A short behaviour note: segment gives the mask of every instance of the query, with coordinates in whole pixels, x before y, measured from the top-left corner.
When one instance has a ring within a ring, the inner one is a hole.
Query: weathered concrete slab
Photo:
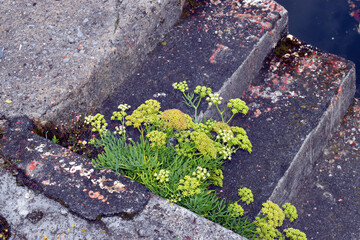
[[[290,36],[276,49],[274,54],[267,60],[264,68],[259,75],[250,85],[242,98],[250,107],[248,115],[233,120],[232,124],[241,126],[245,128],[253,145],[252,155],[241,151],[236,153],[232,160],[224,164],[224,184],[222,195],[231,200],[238,200],[236,188],[247,187],[254,191],[255,201],[250,210],[253,216],[259,212],[262,203],[269,199],[279,204],[293,200],[304,176],[312,170],[313,164],[333,132],[338,127],[352,100],[355,92],[355,72],[353,63],[336,56],[322,52]]]
[[[26,0],[22,1],[0,0],[0,111],[8,117],[25,114],[36,119],[57,121],[66,120],[71,111],[82,112],[91,107],[95,106],[111,94],[114,88],[136,69],[148,52],[152,50],[158,42],[172,27],[179,20],[185,0],[163,0],[155,1],[133,0],[114,0],[104,1],[90,0],[72,1],[68,0],[60,1],[35,1]]]
[[[4,133],[1,142],[1,153],[4,158],[14,163],[18,169],[18,181],[35,190],[42,192],[48,197],[56,200],[69,207],[70,210],[82,217],[89,220],[96,220],[98,217],[118,215],[131,216],[140,212],[146,205],[150,197],[149,190],[142,185],[136,182],[107,170],[102,170],[94,169],[90,160],[73,153],[67,149],[63,148],[56,144],[31,132],[30,129],[34,127],[32,121],[23,117],[12,119],[9,126]]]
[[[171,87],[174,82],[187,81],[191,90],[198,85],[205,85],[212,88],[214,92],[219,92],[225,101],[236,96],[240,96],[258,72],[265,58],[275,46],[282,35],[287,32],[288,15],[285,9],[273,1],[266,0],[258,1],[213,1],[205,1],[204,5],[200,7],[189,17],[183,20],[180,25],[176,26],[166,38],[148,56],[141,69],[121,84],[114,94],[97,110],[109,116],[119,103],[127,103],[135,107],[141,104],[146,100],[153,98],[157,99],[161,104],[163,109],[177,107],[186,112],[189,110],[182,101],[182,96]],[[213,114],[208,111],[208,115]]]
[[[205,239],[213,239],[246,240],[246,239],[183,208],[176,205],[169,204],[166,200],[156,196],[152,196],[144,210],[137,215],[132,219],[124,219],[118,216],[110,217],[104,217],[96,221],[88,221],[78,216],[73,214],[64,206],[26,187],[17,185],[15,177],[0,167],[0,213],[10,225],[10,240],[33,239],[44,239],[44,238],[65,240],[82,239],[90,240],[105,239],[113,240],[126,239],[136,240],[141,239],[179,239],[184,240],[193,239],[198,240]]]
[[[351,106],[339,129],[335,132],[320,156],[313,164],[313,169],[309,175],[301,183],[300,189],[292,199],[292,203],[298,208],[299,219],[294,222],[293,227],[302,229],[307,232],[307,236],[309,240],[329,240],[344,239],[355,240],[360,239],[360,216],[358,211],[360,202],[360,127],[360,103],[359,99],[354,99],[354,103]]]

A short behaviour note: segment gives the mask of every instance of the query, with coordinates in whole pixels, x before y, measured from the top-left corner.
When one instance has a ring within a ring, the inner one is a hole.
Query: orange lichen
[[[89,191],[89,197],[92,198],[99,198],[97,197],[101,194],[98,192]]]

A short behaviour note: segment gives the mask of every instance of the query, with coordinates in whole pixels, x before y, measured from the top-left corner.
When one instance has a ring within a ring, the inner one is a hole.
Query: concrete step
[[[221,195],[231,200],[237,200],[237,189],[246,186],[253,190],[255,197],[255,203],[246,208],[247,214],[253,216],[257,214],[263,202],[269,199],[280,204],[296,199],[303,177],[310,172],[318,156],[345,113],[355,91],[354,64],[336,56],[322,52],[290,36],[278,46],[273,55],[268,58],[258,76],[249,86],[243,97],[251,108],[247,116],[237,118],[231,123],[246,128],[253,145],[253,153],[250,155],[244,152],[240,152],[234,155],[231,161],[227,161],[224,166],[224,184]],[[38,228],[42,235],[53,236],[64,234],[68,237],[74,237],[85,228],[89,239],[99,234],[97,226],[105,225],[108,230],[107,237],[128,236],[133,239],[146,237],[138,231],[142,226],[155,232],[149,236],[179,236],[190,231],[196,240],[208,235],[212,239],[221,239],[225,236],[229,239],[241,239],[241,237],[180,207],[171,205],[157,196],[152,197],[142,212],[126,223],[118,217],[105,216],[99,221],[91,223],[83,220],[88,217],[70,207],[70,212],[62,207],[53,209],[50,216],[36,217],[48,212],[47,204],[42,207],[43,195],[22,188],[14,190],[8,185],[9,175],[3,172],[4,183],[2,192],[9,193],[2,203],[4,205],[16,196],[20,198],[1,212],[19,234],[26,233],[30,236],[34,236],[29,229]],[[21,141],[20,133],[26,136],[22,149],[6,151],[8,142],[12,139],[6,135],[2,141],[3,147],[2,153],[13,160],[18,168],[23,170],[28,181],[22,181],[28,185],[42,184],[45,190],[55,182],[50,179],[39,181],[35,176],[41,175],[41,164],[36,165],[37,175],[29,171],[35,160],[28,154],[39,150],[40,140],[45,142],[43,149],[53,151],[60,147],[51,147],[52,142],[35,136],[37,144],[25,145],[31,133],[24,131],[9,131],[10,135],[15,134],[11,145],[19,148]],[[48,220],[55,221],[55,216],[62,221],[61,228],[54,229],[45,224]],[[47,164],[56,166],[58,159],[44,153],[42,158],[52,160]],[[75,162],[73,154],[63,154],[60,158],[68,162]],[[17,191],[34,197],[36,204],[30,205],[25,195],[16,194]],[[160,213],[167,216],[160,224],[156,219]],[[15,219],[11,211],[18,211],[21,221]],[[74,222],[79,228],[69,228],[70,222]],[[61,229],[66,227],[73,231],[66,233]],[[65,198],[62,202],[68,205],[69,201]],[[87,203],[83,196],[80,202]],[[80,218],[70,213],[75,211]],[[53,179],[62,177],[58,173]],[[23,125],[16,127],[21,130]],[[72,174],[78,177],[82,174]],[[213,232],[220,232],[219,236]],[[116,232],[121,228],[121,233]],[[16,163],[16,159],[22,160]],[[177,224],[179,218],[181,223]]]
[[[238,200],[236,189],[245,186],[253,190],[257,197],[249,212],[254,216],[260,211],[261,203],[269,199],[279,204],[293,200],[305,176],[311,172],[314,161],[320,156],[322,150],[333,133],[338,127],[352,100],[356,89],[354,64],[334,55],[326,53],[312,47],[289,35],[278,47],[265,63],[261,72],[251,83],[242,98],[250,106],[249,115],[232,120],[232,124],[241,126],[245,128],[253,145],[253,152],[249,154],[245,152],[237,152],[232,160],[224,163],[224,184],[221,195],[232,200]]]
[[[207,85],[227,99],[242,97],[250,107],[249,115],[232,120],[232,124],[245,127],[254,147],[251,155],[240,151],[224,165],[224,187],[221,195],[231,200],[236,200],[237,188],[246,186],[253,190],[256,202],[245,210],[251,215],[258,214],[262,202],[269,199],[280,204],[293,199],[296,195],[303,177],[311,171],[312,164],[341,120],[355,92],[355,73],[353,64],[336,56],[322,52],[307,45],[294,38],[289,38],[278,47],[273,55],[263,62],[282,35],[286,33],[287,13],[282,7],[269,0],[236,2],[230,1],[212,1],[197,10],[191,17],[187,18],[168,35],[141,63],[142,71],[135,68],[131,70],[134,74],[114,85],[113,94],[100,108],[103,113],[110,114],[119,103],[128,103],[135,107],[151,97],[160,101],[164,109],[175,107],[185,109],[180,96],[171,87],[173,82],[187,80],[191,88],[197,85]],[[140,213],[131,220],[125,221],[118,216],[110,217],[105,213],[101,221],[90,222],[83,219],[93,219],[91,210],[82,216],[77,207],[70,207],[72,197],[78,204],[82,195],[62,195],[51,189],[57,199],[69,206],[70,212],[55,202],[26,188],[14,186],[14,180],[7,172],[1,171],[1,206],[9,206],[0,211],[14,231],[13,239],[25,234],[34,238],[48,236],[55,238],[59,235],[69,239],[96,239],[99,235],[109,239],[117,239],[127,237],[131,239],[161,238],[198,239],[239,239],[243,238],[176,205],[171,205],[159,197],[153,196]],[[60,147],[53,147],[50,141],[36,137],[37,144],[31,145],[29,130],[17,131],[8,131],[10,139],[2,139],[2,150],[8,143],[21,151],[3,151],[3,158],[12,160],[23,174],[27,186],[43,184],[43,190],[50,189],[52,181],[43,181],[36,179],[29,169],[33,168],[32,163],[43,157],[31,158],[29,152],[38,151],[41,141],[46,141],[47,150],[52,161],[46,168],[38,168],[41,176],[60,160],[53,153],[63,151]],[[212,110],[202,107],[203,113],[208,116],[213,114]],[[73,155],[64,155],[60,157],[73,162]],[[68,110],[60,104],[57,109]],[[48,222],[58,223],[49,227]],[[85,164],[82,159],[78,158],[79,163]],[[28,193],[35,198],[26,198]],[[31,229],[39,229],[35,234]],[[10,108],[8,116],[13,113]],[[17,204],[7,204],[12,201]]]
[[[217,92],[223,97],[224,102],[243,93],[250,82],[258,73],[264,60],[276,45],[281,37],[287,34],[288,15],[284,8],[273,1],[266,0],[260,1],[246,1],[242,3],[233,1],[215,1],[211,0],[200,7],[189,17],[182,20],[181,24],[173,28],[161,44],[156,47],[147,57],[141,68],[133,75],[125,80],[103,104],[98,109],[108,117],[119,103],[130,103],[135,108],[148,99],[153,98],[159,101],[164,109],[171,108],[175,105],[180,109],[190,114],[186,105],[182,103],[182,97],[174,91],[172,86],[174,82],[187,81],[190,89],[194,88],[198,85],[205,85],[212,88],[213,92]],[[202,109],[205,115],[214,115],[211,109]]]
[[[48,44],[48,41],[60,42],[59,30],[50,31],[59,23],[61,29],[69,25],[60,25],[67,17],[73,14],[74,8],[66,1],[59,14],[60,20],[46,26],[41,25],[47,14],[39,16],[34,25],[28,26],[22,22],[18,24],[13,18],[23,19],[13,13],[10,5],[6,6],[4,17],[7,23],[15,23],[14,30],[24,25],[34,30],[45,29],[44,32],[33,32],[28,41],[19,41],[29,35],[29,29],[24,33],[7,31],[9,40],[14,38],[15,45],[7,44],[1,61],[5,63],[1,76],[5,76],[2,115],[9,119],[14,115],[25,114],[37,120],[54,121],[65,120],[74,111],[81,111],[90,106],[95,106],[117,86],[127,86],[122,81],[133,72],[142,61],[143,54],[152,49],[153,42],[145,42],[151,47],[135,48],[127,39],[127,35],[123,36],[127,43],[128,51],[124,50],[124,45],[115,45],[119,48],[108,47],[116,40],[106,42],[107,38],[120,40],[116,30],[112,33],[112,19],[119,25],[120,14],[114,19],[113,9],[120,7],[110,2],[99,14],[107,17],[99,19],[106,25],[105,32],[100,31],[95,38],[106,45],[90,50],[89,58],[82,57],[84,44],[94,44],[94,36],[88,30],[85,35],[81,27],[88,29],[88,17],[97,3],[87,5],[90,9],[84,11],[83,21],[69,18],[69,23],[81,23],[80,28],[69,30],[66,45]],[[287,13],[282,7],[271,1],[245,2],[241,4],[230,1],[210,1],[175,28],[166,40],[148,56],[146,64],[141,65],[145,73],[153,68],[150,64],[154,59],[160,59],[158,53],[165,51],[166,64],[172,62],[171,68],[166,71],[174,76],[180,76],[176,68],[183,63],[185,75],[193,80],[199,76],[198,70],[203,69],[201,81],[206,84],[206,78],[213,78],[211,87],[223,94],[224,98],[229,98],[226,91],[241,92],[260,68],[263,60],[276,44],[287,28]],[[52,143],[36,136],[32,137],[25,118],[14,119],[5,131],[2,146],[3,158],[15,164],[22,183],[60,202],[69,208],[70,212],[89,220],[93,220],[100,216],[105,217],[101,224],[105,223],[111,237],[121,224],[106,223],[106,217],[115,213],[131,215],[140,211],[129,203],[125,203],[126,207],[110,203],[120,201],[114,197],[105,208],[94,205],[93,197],[98,193],[103,196],[101,186],[89,186],[89,177],[93,180],[99,177],[111,178],[113,184],[124,179],[88,168],[85,160],[68,154],[65,150],[58,147],[51,147]],[[43,223],[38,224],[48,210],[42,207],[41,200],[31,208],[25,200],[15,205],[8,205],[2,213],[15,230],[15,237],[20,234],[35,238],[38,234],[55,236],[64,233],[61,229],[54,229]],[[208,235],[214,238],[241,239],[243,238],[179,207],[171,208],[164,203],[167,207],[159,212],[180,211],[181,215],[196,218],[195,222],[205,224],[194,227],[191,222],[171,225],[176,214],[158,226],[164,231],[155,230],[156,236],[179,235],[187,236],[189,232],[201,238]],[[63,75],[59,69],[55,75],[43,75],[41,71],[29,74],[40,63],[36,61],[31,67],[24,63],[19,71],[14,70],[15,75],[5,72],[17,68],[12,63],[18,59],[27,59],[37,48],[38,36],[45,36],[44,45],[50,45],[49,49],[39,52],[40,58],[35,54],[33,59],[41,61],[44,55],[49,57],[51,72],[54,63],[57,69],[67,66]],[[147,195],[142,196],[134,183],[128,183],[124,185],[131,188],[141,203],[138,208],[148,199]],[[25,2],[12,8],[32,7],[30,13],[49,7]],[[17,195],[13,190],[4,189],[2,199],[3,206]],[[132,228],[125,231],[124,236],[133,235],[137,239],[143,235],[138,233],[136,223]],[[31,100],[42,100],[37,102],[29,101],[28,85],[41,87],[32,89]],[[77,47],[78,53],[69,53],[71,49],[68,44],[80,43]],[[19,211],[21,221],[26,221],[25,225],[12,215],[12,211]],[[152,209],[147,218],[140,215],[140,219],[153,219],[154,213]],[[152,27],[144,33],[159,35]],[[186,60],[187,56],[195,56],[201,52],[205,53],[197,58]],[[157,197],[154,204],[157,206],[164,201]],[[25,53],[19,51],[30,44],[34,49],[29,47]],[[63,166],[62,162],[72,162],[72,166]],[[63,50],[68,52],[59,55],[55,50]],[[37,233],[31,232],[31,227],[38,229]],[[62,64],[55,64],[58,56]],[[78,66],[80,70],[74,70],[73,64]],[[138,82],[135,86],[147,86]],[[78,39],[71,38],[75,32]],[[154,66],[159,69],[159,60]],[[50,12],[58,8],[53,5]],[[76,195],[71,189],[77,188]],[[184,54],[178,54],[180,48]],[[122,194],[113,194],[123,198]],[[118,217],[111,221],[120,221]],[[73,239],[74,232],[68,238]],[[142,91],[135,94],[142,96]],[[4,179],[9,179],[5,172]],[[58,83],[63,84],[60,90]],[[34,83],[36,77],[39,84]],[[80,178],[74,172],[79,172]],[[25,78],[21,74],[30,76]],[[15,80],[20,87],[16,87]]]
[[[360,239],[360,219],[359,210],[360,196],[359,192],[360,186],[360,167],[359,163],[360,157],[360,108],[359,99],[355,99],[339,128],[334,134],[322,152],[320,157],[313,163],[313,170],[305,178],[301,183],[300,188],[296,195],[293,197],[292,202],[297,208],[299,215],[299,219],[293,223],[293,227],[301,229],[305,231],[309,240],[351,239],[352,240]]]
[[[114,86],[116,86],[135,70],[145,57],[180,19],[185,0],[172,0],[150,1],[137,0],[127,1],[111,0],[107,1],[85,0],[74,2],[69,0],[36,2],[28,0],[20,1],[6,1],[1,1],[0,18],[0,114],[8,117],[16,115],[27,115],[38,120],[59,122],[66,119],[73,112],[84,112],[88,108],[96,105],[111,94]]]

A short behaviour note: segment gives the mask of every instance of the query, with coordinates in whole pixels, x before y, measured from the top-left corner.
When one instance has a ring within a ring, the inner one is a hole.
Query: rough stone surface
[[[18,174],[18,181],[37,191],[42,192],[48,197],[56,200],[69,207],[70,210],[84,218],[91,220],[95,220],[99,217],[119,214],[131,216],[141,211],[147,203],[149,199],[149,190],[142,185],[109,170],[102,170],[94,169],[90,160],[85,159],[54,143],[31,132],[30,130],[33,126],[32,121],[24,117],[20,117],[11,119],[9,128],[5,130],[1,144],[1,152],[4,158],[9,160],[17,166]],[[43,214],[33,214],[26,217],[31,221],[38,221]]]
[[[292,199],[292,203],[296,206],[298,213],[299,219],[295,221],[292,227],[296,227],[305,231],[309,240],[330,240],[342,239],[355,240],[360,239],[360,215],[358,210],[360,203],[360,127],[360,99],[355,99],[350,108],[339,129],[335,132],[317,160],[312,163],[313,169],[309,175],[301,183],[300,189]]]
[[[128,103],[135,108],[150,98],[158,100],[164,109],[176,107],[188,113],[189,109],[182,101],[182,95],[173,89],[172,84],[176,82],[187,81],[191,92],[197,85],[205,85],[212,88],[213,92],[219,92],[226,103],[229,99],[241,96],[250,82],[258,72],[265,58],[276,45],[282,35],[287,32],[288,15],[285,9],[273,1],[253,1],[245,2],[229,0],[225,1],[205,1],[204,5],[195,10],[189,17],[182,20],[181,24],[175,27],[167,37],[151,52],[141,68],[118,87],[114,93],[98,110],[107,116],[111,115],[119,103]],[[206,115],[216,116],[212,109],[201,108]]]
[[[352,174],[333,180],[320,175],[315,186],[322,190],[322,201],[306,189],[309,183],[300,181],[317,164],[315,170],[321,173],[328,167],[335,174],[331,166],[326,166],[322,159],[315,161],[344,114],[355,90],[355,77],[353,64],[336,56],[324,53],[296,40],[290,45],[281,45],[267,61],[259,76],[255,77],[264,59],[287,29],[287,11],[271,0],[218,1],[212,0],[185,19],[154,49],[158,39],[173,25],[182,8],[184,1],[129,1],[77,2],[81,7],[74,7],[74,2],[66,1],[47,3],[21,2],[0,0],[3,7],[0,11],[0,67],[1,87],[0,128],[6,128],[1,148],[2,156],[0,164],[8,164],[9,158],[15,163],[18,183],[28,186],[17,186],[10,173],[0,168],[0,214],[10,226],[11,239],[127,239],[245,239],[157,196],[142,196],[144,204],[135,210],[133,205],[104,207],[100,215],[103,202],[110,191],[122,189],[111,172],[94,172],[89,163],[79,157],[29,132],[32,122],[23,118],[9,125],[3,117],[23,113],[42,120],[65,120],[69,110],[82,111],[99,103],[114,91],[114,86],[121,85],[114,96],[115,101],[107,100],[103,111],[113,111],[119,102],[139,104],[149,98],[157,98],[164,106],[183,107],[180,97],[170,94],[172,82],[187,80],[191,87],[205,84],[222,94],[225,99],[239,97],[246,88],[243,98],[250,106],[249,115],[235,119],[231,124],[245,127],[254,146],[252,155],[239,152],[225,165],[222,195],[233,201],[238,200],[237,189],[245,186],[251,188],[256,196],[255,203],[245,209],[252,215],[258,214],[262,202],[270,199],[280,204],[297,198],[296,204],[308,197],[311,201],[302,205],[301,214],[316,206],[315,202],[321,204],[323,214],[314,220],[302,219],[300,229],[314,223],[326,217],[328,235],[312,235],[312,239],[328,239],[338,234],[347,239],[358,239],[358,230],[349,230],[343,234],[335,229],[358,226],[345,219],[341,224],[333,223],[352,206],[356,209],[358,184],[352,187],[346,184],[358,172],[350,165],[356,163],[356,158],[336,166],[337,170],[344,168]],[[64,205],[45,197],[43,193],[61,201]],[[116,175],[122,184],[130,180]],[[341,205],[350,199],[354,200],[355,204]],[[154,50],[146,60],[142,59],[150,50]],[[131,81],[121,82],[130,75]],[[62,187],[68,194],[58,192]],[[109,201],[120,201],[109,196]],[[114,213],[127,213],[119,217]],[[91,188],[83,188],[91,182]],[[143,62],[142,69],[136,68]],[[166,27],[159,27],[163,21]]]
[[[289,201],[295,196],[305,175],[311,171],[313,163],[319,156],[327,141],[338,126],[354,96],[355,90],[355,77],[354,64],[339,57],[323,52],[304,43],[289,35],[275,50],[273,54],[269,57],[259,75],[249,86],[242,99],[249,105],[249,114],[234,119],[230,124],[244,127],[253,145],[253,150],[251,154],[240,150],[232,156],[232,160],[224,163],[224,183],[221,195],[233,201],[238,200],[237,188],[247,187],[251,189],[256,197],[254,203],[249,206],[250,215],[255,216],[260,211],[262,204],[269,199],[279,204]]]
[[[44,196],[43,194],[37,193],[27,187],[17,185],[15,177],[0,167],[0,213],[6,220],[10,226],[10,240],[37,239],[44,239],[45,236],[50,239],[58,239],[71,240],[75,239],[84,240],[107,239],[111,240],[126,239],[136,240],[139,239],[179,239],[184,240],[189,239],[213,239],[246,240],[246,239],[179,206],[169,204],[166,200],[156,196],[152,196],[144,210],[137,215],[132,219],[124,219],[118,216],[110,217],[104,217],[99,220],[93,221],[88,221],[78,216],[73,214],[64,206],[59,203]]]
[[[32,1],[28,0],[20,1],[2,0],[0,14],[0,111],[9,116],[24,114],[36,119],[57,121],[66,120],[72,111],[83,112],[96,105],[110,95],[115,87],[134,71],[146,55],[171,28],[179,20],[185,0],[170,0],[148,1],[141,0],[77,1]]]

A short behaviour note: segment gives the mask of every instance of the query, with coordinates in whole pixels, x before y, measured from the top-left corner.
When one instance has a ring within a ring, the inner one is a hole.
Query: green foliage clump
[[[184,102],[195,110],[194,119],[177,109],[172,109],[160,111],[161,107],[158,101],[150,99],[133,111],[130,116],[126,112],[131,106],[124,104],[118,106],[119,111],[114,111],[111,120],[120,121],[121,125],[115,127],[115,132],[107,131],[107,124],[103,115],[88,116],[85,121],[92,126],[92,131],[99,133],[99,138],[95,138],[90,142],[96,147],[102,147],[103,151],[93,162],[95,166],[102,169],[109,168],[145,185],[150,191],[222,225],[248,238],[252,238],[256,235],[260,239],[282,239],[283,236],[276,228],[282,225],[285,215],[292,221],[297,217],[295,209],[289,205],[284,205],[284,212],[275,204],[269,201],[264,203],[261,215],[252,222],[244,216],[244,210],[239,201],[249,204],[254,201],[251,190],[244,187],[238,191],[239,199],[235,202],[229,202],[219,198],[214,190],[209,190],[210,185],[222,186],[223,182],[222,164],[223,160],[230,159],[232,154],[241,149],[251,153],[252,145],[244,129],[236,126],[230,126],[229,123],[234,116],[239,113],[244,114],[248,113],[248,107],[241,99],[231,99],[226,106],[232,113],[229,119],[225,120],[225,109],[219,110],[223,99],[217,94],[213,94],[210,88],[198,85],[192,94],[186,93],[189,89],[187,82],[174,83],[174,88],[183,93]],[[199,122],[197,112],[202,99],[206,99],[210,106],[215,106],[221,117],[221,121],[210,120]],[[140,141],[135,141],[126,137],[126,127],[132,126],[140,132]],[[297,233],[289,229],[286,234],[294,237]]]

